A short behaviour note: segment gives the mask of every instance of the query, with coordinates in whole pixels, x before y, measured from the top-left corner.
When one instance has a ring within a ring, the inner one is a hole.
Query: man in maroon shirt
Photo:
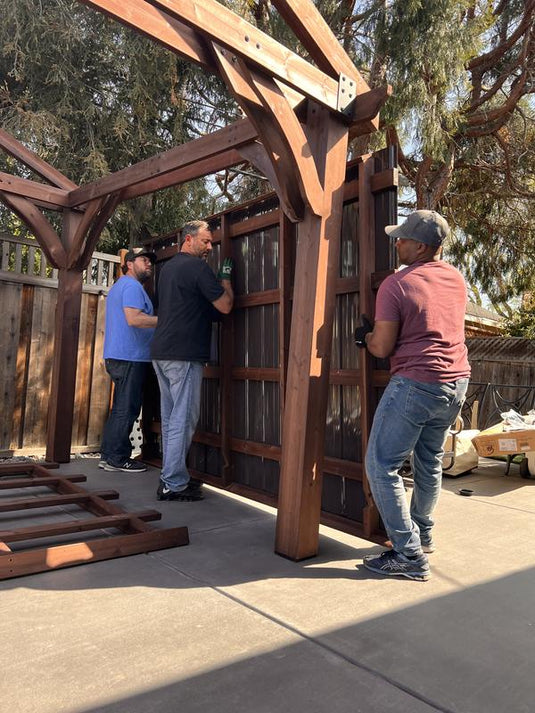
[[[464,320],[467,298],[465,282],[458,270],[441,260],[442,245],[449,232],[447,221],[435,211],[419,210],[411,214],[402,225],[385,227],[386,234],[395,239],[399,260],[405,267],[384,280],[378,291],[374,326],[367,322],[355,332],[355,342],[379,358],[390,357],[391,378],[375,413],[365,460],[368,482],[393,549],[364,558],[364,565],[372,571],[387,575],[399,575],[418,580],[427,580],[430,574],[426,553],[434,551],[431,533],[433,525],[432,513],[440,493],[444,442],[450,425],[454,423],[462,407],[470,373],[464,334]],[[399,468],[411,454],[414,487],[409,510]]]

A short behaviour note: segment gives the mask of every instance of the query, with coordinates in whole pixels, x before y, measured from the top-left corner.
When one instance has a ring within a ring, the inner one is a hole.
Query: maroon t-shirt
[[[465,342],[464,323],[467,298],[467,292],[464,278],[456,268],[440,260],[429,262],[418,262],[387,277],[380,286],[377,296],[375,321],[399,321],[400,327],[394,351],[390,358],[390,374],[396,374],[421,382],[449,382],[470,376],[470,369]]]

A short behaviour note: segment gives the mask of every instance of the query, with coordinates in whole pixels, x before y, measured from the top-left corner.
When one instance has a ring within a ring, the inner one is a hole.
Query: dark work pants
[[[139,415],[142,406],[143,388],[149,363],[118,360],[114,359],[105,359],[106,369],[114,384],[114,394],[111,412],[104,428],[101,449],[101,459],[106,461],[115,466],[120,466],[130,458],[132,450],[130,435],[135,421]]]

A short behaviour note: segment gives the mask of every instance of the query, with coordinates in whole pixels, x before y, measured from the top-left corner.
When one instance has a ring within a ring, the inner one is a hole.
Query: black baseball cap
[[[144,256],[149,258],[153,265],[156,261],[157,257],[155,253],[143,247],[134,247],[129,250],[125,255],[124,262],[133,261],[138,257],[142,257]]]

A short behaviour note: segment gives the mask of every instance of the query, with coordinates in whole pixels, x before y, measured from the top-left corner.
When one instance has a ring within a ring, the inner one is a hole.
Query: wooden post
[[[317,216],[307,207],[304,220],[298,227],[298,239],[287,384],[283,424],[280,486],[275,551],[281,555],[298,560],[316,555],[318,551],[325,424],[327,404],[336,280],[339,268],[339,237],[341,225],[348,133],[347,128],[313,104],[309,110],[307,134],[324,192],[323,215]]]
[[[60,268],[58,278],[59,279],[55,320],[54,357],[50,399],[48,413],[46,460],[61,463],[69,463],[71,443],[77,363],[82,285],[82,269],[69,270]]]
[[[375,229],[374,200],[371,190],[371,179],[374,172],[374,159],[373,155],[366,155],[359,166],[358,184],[359,188],[358,236],[359,244],[359,305],[360,313],[365,314],[373,321],[374,303],[371,282],[371,276],[375,269]],[[372,406],[371,401],[372,379],[372,358],[365,348],[359,351],[359,369],[360,379],[359,384],[361,411],[362,456],[364,461],[372,420]],[[379,527],[379,515],[373,500],[363,464],[363,488],[366,500],[366,504],[363,510],[363,522],[364,534],[368,539]]]
[[[220,384],[221,394],[221,442],[222,476],[223,485],[227,486],[233,481],[232,474],[232,460],[230,442],[232,434],[232,390],[233,338],[233,316],[232,312],[228,315],[223,316],[221,324]],[[220,257],[222,263],[224,259],[232,256],[231,241],[229,234],[229,225],[227,216],[223,214],[221,221],[221,252]]]

